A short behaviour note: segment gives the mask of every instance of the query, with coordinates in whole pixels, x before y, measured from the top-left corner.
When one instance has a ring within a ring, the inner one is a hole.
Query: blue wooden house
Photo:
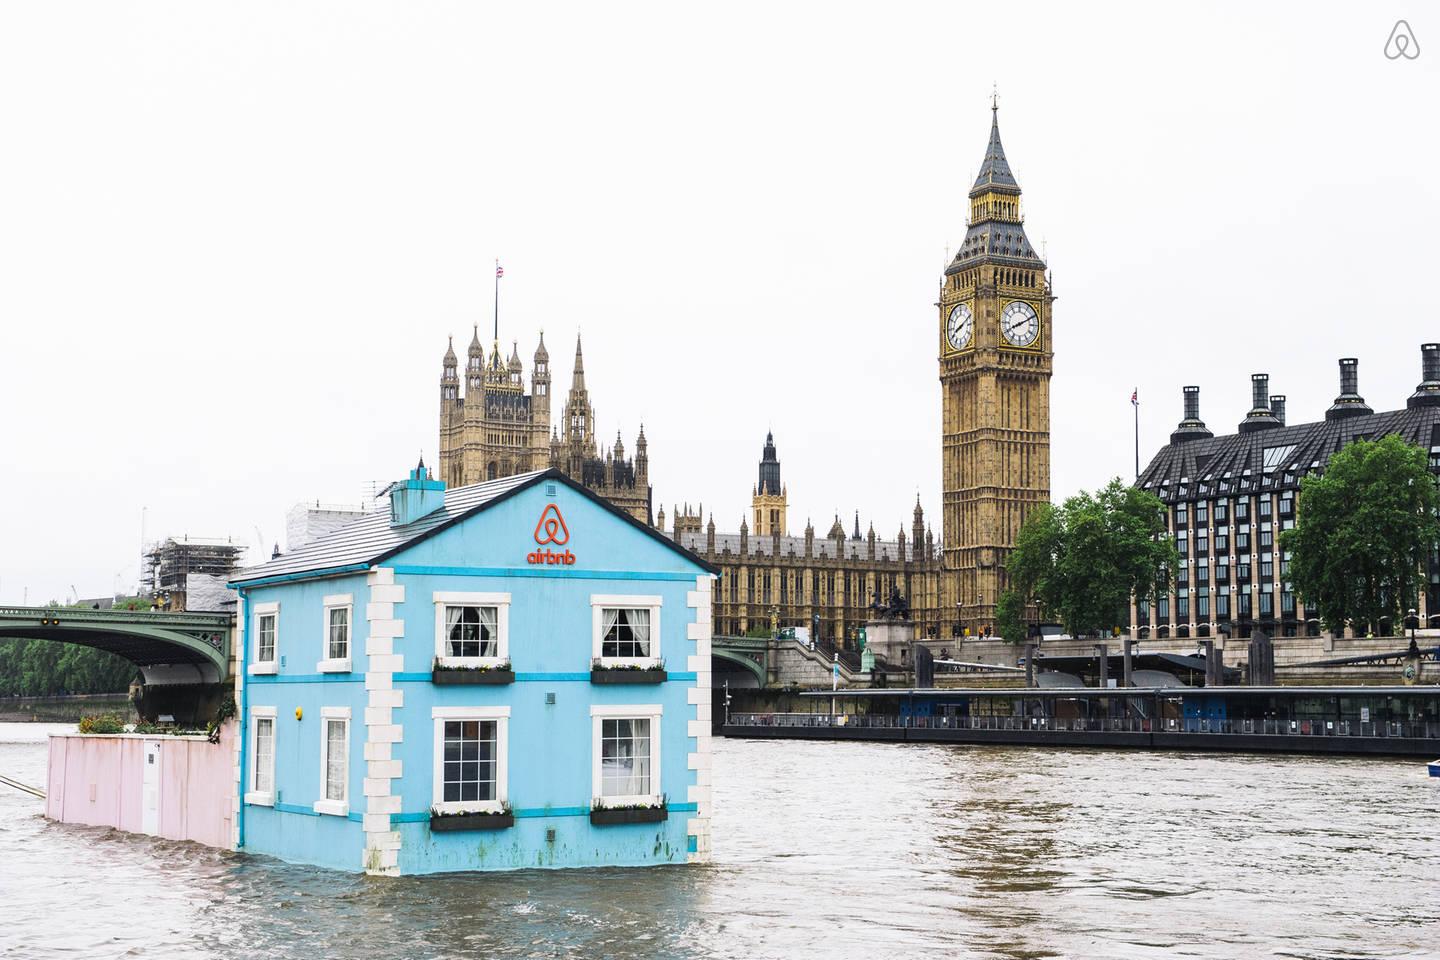
[[[369,515],[237,577],[244,668],[239,699],[242,739],[237,772],[237,847],[287,860],[390,875],[466,870],[694,862],[709,858],[711,566],[552,469],[449,490],[421,466],[390,490],[388,512]]]

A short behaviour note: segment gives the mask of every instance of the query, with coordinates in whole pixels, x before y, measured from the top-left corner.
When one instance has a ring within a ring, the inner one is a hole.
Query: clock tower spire
[[[1006,584],[1004,565],[1022,523],[1036,506],[1049,502],[1049,384],[1052,371],[1051,296],[1045,265],[1024,232],[1020,188],[1005,154],[998,126],[998,104],[992,101],[992,128],[980,170],[969,193],[969,216],[965,238],[944,273],[939,304],[939,370],[942,398],[942,464],[944,579],[942,602],[973,635],[993,625],[995,605]]]

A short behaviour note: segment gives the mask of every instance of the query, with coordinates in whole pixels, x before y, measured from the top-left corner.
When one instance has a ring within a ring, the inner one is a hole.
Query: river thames
[[[712,865],[375,879],[99,829],[49,823],[37,799],[0,787],[0,956],[11,958],[353,957],[878,958],[1436,957],[1440,952],[1440,788],[1416,761],[716,739],[714,746],[714,861]],[[0,723],[0,773],[37,785],[44,783],[45,735],[57,725]]]

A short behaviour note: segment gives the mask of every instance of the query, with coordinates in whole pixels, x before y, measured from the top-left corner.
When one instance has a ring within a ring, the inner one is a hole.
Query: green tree
[[[37,639],[0,639],[0,696],[52,696],[69,693],[102,693],[125,692],[139,671],[135,665],[121,657],[89,646]],[[58,608],[66,606],[52,600],[47,606]],[[149,602],[144,600],[142,609],[149,610]]]
[[[91,647],[39,639],[0,639],[0,696],[52,696],[68,693],[102,693],[125,692],[138,672],[134,664],[120,657]]]
[[[1001,624],[1002,631],[1018,629],[1018,637],[1024,637],[1017,610],[1026,603],[1036,601],[1047,615],[1058,617],[1072,636],[1094,634],[1123,624],[1131,596],[1145,600],[1168,588],[1169,575],[1179,558],[1165,531],[1165,508],[1157,498],[1116,478],[1095,495],[1082,491],[1058,507],[1047,505],[1034,512],[1018,533],[1015,546],[1006,564],[1012,598],[999,598],[1005,612],[1014,614],[1014,624]]]
[[[143,597],[135,596],[137,597],[127,597],[116,599],[113,603],[112,609],[124,611],[150,611],[154,608],[152,601]]]
[[[1000,637],[1011,643],[1019,643],[1027,638],[1027,630],[1024,621],[1024,600],[1012,589],[1005,589],[1000,595],[997,601],[995,616],[996,630]]]
[[[1303,603],[1316,611],[1329,630],[1338,633],[1349,622],[1358,630],[1380,631],[1386,619],[1393,631],[1402,625],[1401,614],[1415,604],[1425,557],[1440,538],[1435,477],[1429,471],[1425,451],[1392,434],[1375,441],[1356,440],[1330,458],[1324,473],[1303,478],[1297,505],[1297,527],[1280,535],[1280,548],[1292,553],[1290,576]]]

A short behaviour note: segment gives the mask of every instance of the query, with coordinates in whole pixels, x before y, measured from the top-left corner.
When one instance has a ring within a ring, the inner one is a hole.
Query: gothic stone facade
[[[535,352],[530,392],[525,389],[523,367],[516,345],[508,361],[503,358],[497,340],[488,359],[477,332],[470,343],[462,386],[452,341],[443,359],[440,420],[440,478],[451,488],[551,467],[556,468],[643,523],[651,524],[651,491],[648,474],[648,447],[642,426],[637,438],[635,458],[628,460],[619,434],[612,449],[602,452],[596,442],[594,410],[585,383],[581,344],[578,336],[572,383],[559,425],[551,422],[551,372],[543,335]]]
[[[857,513],[853,532],[847,537],[838,515],[826,536],[820,539],[807,521],[803,536],[786,535],[785,494],[772,435],[767,437],[757,483],[752,491],[752,513],[762,534],[752,536],[748,520],[742,519],[738,533],[717,533],[713,517],[702,527],[703,508],[672,507],[673,527],[668,533],[675,541],[722,571],[712,593],[714,633],[740,637],[757,628],[768,632],[772,625],[808,627],[817,640],[853,650],[861,626],[874,616],[868,606],[878,597],[886,600],[895,589],[910,602],[918,636],[944,639],[954,634],[954,611],[940,606],[941,559],[917,499],[909,538],[902,527],[894,540],[877,540],[873,525],[862,537]],[[666,517],[662,507],[656,520],[663,531]]]
[[[672,537],[723,570],[713,601],[717,633],[742,634],[777,617],[781,624],[816,628],[820,639],[850,644],[877,594],[885,598],[894,586],[911,602],[919,636],[943,640],[962,632],[977,635],[992,627],[996,602],[1005,588],[1004,565],[1021,525],[1036,506],[1050,502],[1049,385],[1053,367],[1052,290],[1046,267],[1026,237],[1020,205],[1021,191],[1008,164],[998,130],[998,112],[992,108],[992,129],[981,169],[968,195],[969,215],[965,239],[943,275],[939,296],[939,371],[942,405],[943,551],[937,551],[918,501],[908,542],[903,528],[894,541],[877,541],[873,528],[862,538],[858,522],[848,539],[838,517],[826,537],[818,540],[808,522],[804,537],[785,535],[787,495],[769,437],[752,497],[753,528],[742,522],[739,534],[716,534],[712,518],[701,530],[703,513],[676,513]]]
[[[966,238],[942,277],[938,302],[942,415],[943,552],[937,549],[917,501],[913,530],[884,542],[856,527],[848,538],[838,518],[827,535],[818,540],[808,522],[804,536],[787,535],[787,493],[769,440],[752,497],[753,528],[744,520],[738,534],[715,534],[713,518],[702,528],[703,512],[675,511],[671,537],[723,570],[714,600],[716,632],[739,635],[778,618],[783,625],[818,628],[820,639],[850,642],[869,614],[867,605],[895,587],[911,602],[920,636],[946,638],[962,631],[977,635],[993,625],[994,608],[1005,583],[1003,566],[1021,525],[1036,505],[1049,502],[1049,383],[1052,371],[1051,286],[1046,267],[1026,237],[1020,206],[1021,190],[1008,165],[998,130],[998,112],[992,110],[992,130],[979,174],[970,190]],[[488,361],[477,336],[471,344],[462,398],[453,349],[447,352],[441,386],[441,475],[450,485],[464,484],[553,465],[638,518],[649,521],[650,491],[643,429],[633,463],[624,459],[620,441],[605,459],[598,454],[578,342],[574,383],[558,430],[549,422],[549,360],[542,343],[536,352],[531,394],[525,393],[518,351],[505,362],[496,346]],[[663,509],[656,525],[665,530]]]
[[[1340,393],[1321,421],[1287,425],[1284,395],[1271,395],[1266,374],[1252,375],[1252,407],[1233,435],[1215,437],[1200,418],[1198,385],[1184,387],[1184,419],[1141,474],[1136,485],[1157,495],[1166,506],[1169,535],[1173,536],[1181,559],[1170,593],[1153,603],[1132,604],[1131,633],[1138,638],[1196,638],[1222,633],[1245,638],[1257,627],[1272,636],[1320,635],[1321,623],[1298,599],[1288,578],[1291,555],[1279,549],[1279,532],[1295,526],[1297,493],[1303,476],[1323,471],[1331,455],[1358,438],[1376,439],[1392,433],[1429,451],[1430,467],[1440,476],[1440,344],[1423,344],[1422,381],[1401,410],[1374,413],[1358,392],[1358,364],[1352,357],[1340,361]],[[1432,555],[1420,593],[1418,612],[1426,625],[1440,612],[1440,555]]]
[[[996,602],[1006,586],[1004,564],[1022,524],[1036,506],[1050,502],[1049,385],[1053,363],[1051,324],[1052,291],[1044,263],[1026,237],[1020,205],[1021,191],[1008,165],[998,131],[998,114],[992,107],[992,131],[981,171],[969,193],[970,211],[967,235],[943,277],[939,300],[939,364],[942,389],[943,471],[944,607],[959,610],[962,626],[975,634],[992,624]]]

